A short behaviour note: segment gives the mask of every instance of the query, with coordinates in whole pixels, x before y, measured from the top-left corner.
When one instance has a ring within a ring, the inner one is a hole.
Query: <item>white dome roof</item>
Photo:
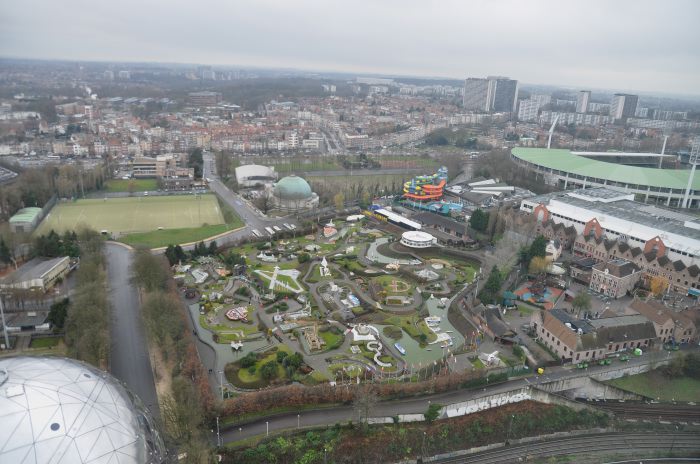
[[[164,446],[150,416],[138,399],[130,393],[112,376],[93,367],[75,360],[64,358],[19,356],[0,359],[0,462],[15,463],[37,463],[50,462],[58,464],[91,463],[159,463],[165,460]]]

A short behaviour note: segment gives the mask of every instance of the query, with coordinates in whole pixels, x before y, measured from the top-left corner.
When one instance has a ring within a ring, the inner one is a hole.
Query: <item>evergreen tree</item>
[[[4,238],[0,237],[0,261],[6,264],[10,264],[12,260],[12,255],[9,248],[4,240]]]
[[[476,209],[473,213],[469,220],[470,226],[474,229],[480,232],[485,232],[487,228],[489,221],[489,213],[485,212],[480,209]]]
[[[208,254],[210,255],[214,255],[216,254],[218,250],[218,246],[215,240],[211,242],[210,243],[208,249]]]
[[[171,244],[169,244],[166,249],[165,254],[166,258],[167,258],[171,266],[177,263],[178,261],[177,255],[175,249],[175,247]]]

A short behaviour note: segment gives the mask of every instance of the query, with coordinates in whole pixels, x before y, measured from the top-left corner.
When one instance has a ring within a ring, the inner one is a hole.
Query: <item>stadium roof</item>
[[[571,173],[582,176],[629,184],[685,190],[691,170],[678,170],[637,167],[595,160],[580,156],[567,149],[518,148],[511,149],[513,155],[521,160],[547,168]],[[693,181],[693,190],[700,190],[700,174]],[[624,152],[619,154],[624,157]]]

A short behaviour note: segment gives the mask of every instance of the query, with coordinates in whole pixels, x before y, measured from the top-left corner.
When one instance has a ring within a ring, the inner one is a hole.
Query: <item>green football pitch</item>
[[[47,233],[52,229],[60,233],[66,230],[74,230],[84,225],[98,231],[107,230],[110,234],[119,235],[165,229],[197,228],[205,224],[212,225],[225,224],[224,218],[215,195],[205,194],[198,195],[146,196],[102,199],[87,199],[57,204],[42,222],[37,230],[38,235]]]

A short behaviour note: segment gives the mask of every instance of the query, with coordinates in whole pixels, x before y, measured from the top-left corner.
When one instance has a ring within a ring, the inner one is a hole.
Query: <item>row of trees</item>
[[[75,165],[50,165],[45,167],[28,169],[22,172],[18,167],[12,167],[13,170],[21,171],[16,181],[0,187],[0,219],[7,219],[21,208],[26,207],[43,207],[54,194],[61,198],[69,198],[82,196],[83,192],[87,192],[101,189],[107,176],[106,168],[102,167],[87,170]]]
[[[188,253],[179,245],[168,245],[165,251],[165,255],[171,266],[181,261],[191,258],[193,259],[202,256],[209,256],[217,254],[218,246],[216,241],[211,241],[208,247],[202,240],[201,242],[196,243],[192,251]]]
[[[34,254],[38,256],[47,257],[57,257],[62,256],[79,257],[81,249],[80,247],[77,233],[73,231],[67,231],[61,236],[52,230],[47,234],[36,237],[34,244]]]
[[[452,145],[459,148],[470,149],[486,149],[491,147],[484,144],[480,144],[473,131],[469,129],[462,129],[455,131],[449,128],[441,128],[430,133],[425,139],[425,144],[429,146],[443,146]]]
[[[501,272],[496,265],[494,265],[484,286],[479,294],[479,298],[483,303],[490,304],[495,304],[499,302],[500,291],[503,284],[503,278]]]
[[[542,258],[546,257],[546,247],[548,242],[547,238],[542,235],[538,235],[530,244],[521,248],[519,252],[519,257],[520,263],[524,265],[529,266],[532,260],[537,257]]]
[[[161,413],[166,432],[166,438],[170,446],[177,446],[181,452],[187,452],[189,462],[208,462],[209,454],[205,430],[207,418],[214,406],[214,401],[205,372],[195,348],[192,336],[187,327],[186,317],[182,302],[171,278],[167,261],[161,256],[155,256],[146,250],[140,250],[135,255],[132,269],[134,281],[138,283],[142,291],[142,308],[145,325],[151,342],[151,349],[158,349],[171,378],[171,391],[160,397]]]
[[[84,230],[78,234],[78,242],[80,247],[81,263],[76,273],[76,283],[65,318],[65,339],[69,356],[82,360],[99,367],[106,368],[110,348],[109,317],[110,306],[107,291],[107,281],[103,251],[104,242],[96,231]]]
[[[408,397],[424,394],[449,391],[459,388],[468,388],[486,384],[487,373],[482,371],[453,373],[429,380],[417,382],[401,383],[385,383],[337,386],[332,386],[327,383],[310,387],[306,387],[298,385],[289,385],[252,392],[228,399],[223,403],[222,414],[226,416],[236,416],[247,414],[263,413],[272,409],[282,407],[297,407],[307,405],[311,405],[354,402],[356,398],[362,396],[375,395],[380,398],[385,399]],[[500,374],[488,376],[490,383],[507,379]]]
[[[201,179],[203,172],[203,152],[201,148],[195,148],[190,152],[188,162],[188,166],[194,169],[194,175],[195,179]]]

